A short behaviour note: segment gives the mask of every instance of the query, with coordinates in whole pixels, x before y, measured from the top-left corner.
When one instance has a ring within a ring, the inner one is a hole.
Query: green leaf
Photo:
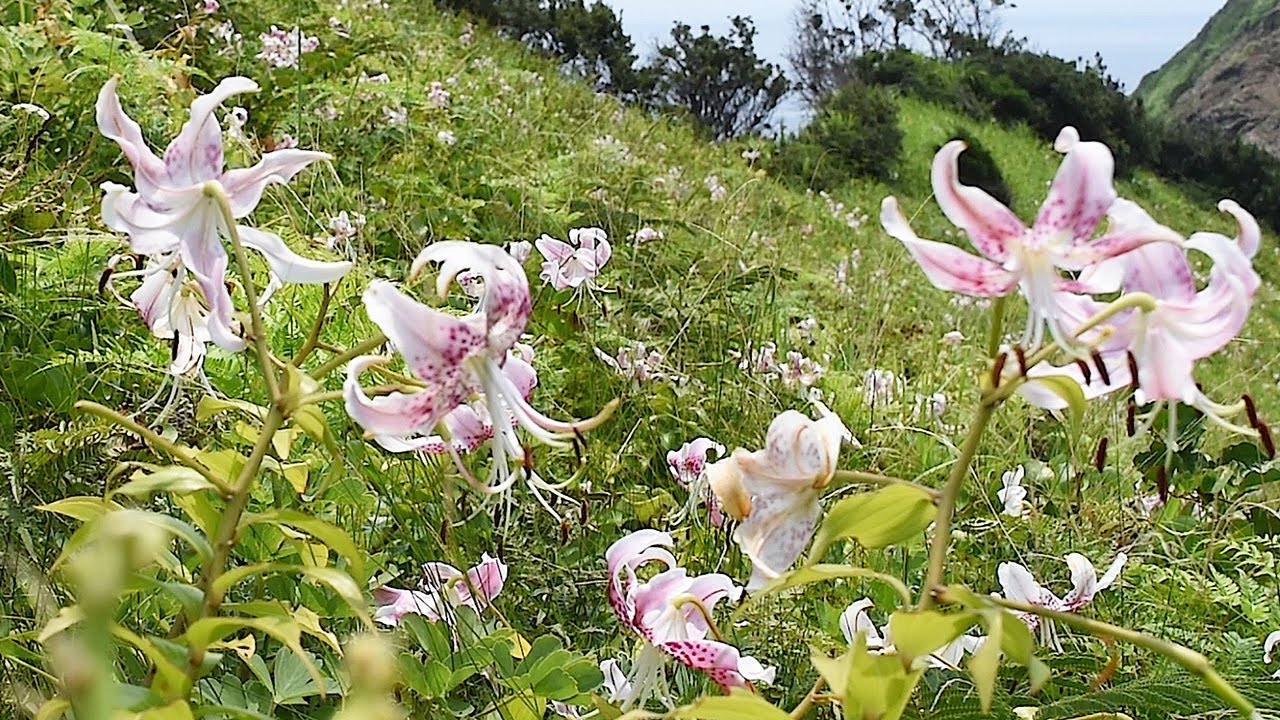
[[[191,709],[185,700],[178,700],[167,705],[146,710],[135,716],[135,720],[195,720]]]
[[[758,696],[744,690],[735,690],[730,696],[705,697],[690,705],[675,710],[668,716],[674,720],[790,720],[790,715],[767,702]]]
[[[309,534],[329,547],[333,551],[346,558],[350,566],[350,574],[357,583],[363,583],[366,578],[363,554],[345,531],[325,521],[306,513],[295,510],[274,510],[263,513],[247,515],[242,521],[242,528],[262,523],[287,526]]]
[[[281,649],[276,655],[273,662],[273,702],[277,705],[290,705],[303,704],[306,698],[321,694],[320,689],[309,675],[307,664],[289,649]]]
[[[734,613],[735,618],[739,616],[748,608],[762,598],[791,589],[814,583],[839,579],[857,578],[878,581],[889,585],[909,600],[909,594],[905,586],[898,579],[870,569],[846,565],[820,563],[801,567],[783,574],[747,598]]]
[[[119,494],[133,497],[150,495],[160,492],[168,492],[177,495],[185,495],[204,490],[217,489],[202,475],[193,469],[183,466],[168,466],[149,473],[143,470],[136,471],[131,477],[130,481],[112,492],[112,496]]]
[[[204,396],[197,405],[197,420],[203,422],[216,415],[229,410],[239,410],[251,418],[261,421],[267,415],[267,408],[253,404],[243,400],[217,398],[210,396]]]
[[[1059,397],[1066,403],[1070,418],[1070,423],[1074,433],[1078,433],[1087,407],[1087,400],[1082,389],[1077,381],[1065,375],[1051,375],[1047,376],[1037,376],[1034,381]]]
[[[966,612],[945,614],[934,610],[915,612],[900,610],[891,615],[889,622],[889,633],[893,639],[893,644],[898,654],[908,663],[918,657],[926,656],[953,641],[979,621],[976,613]]]
[[[869,493],[863,493],[844,498],[831,508],[816,535],[810,553],[811,562],[821,558],[832,543],[840,539],[853,538],[866,548],[873,549],[900,543],[921,532],[933,521],[936,511],[932,495],[924,489],[903,485],[894,485]]]
[[[291,617],[271,617],[251,618],[229,617],[210,617],[201,619],[189,626],[183,637],[189,646],[204,649],[233,633],[243,629],[257,630],[276,639],[296,654],[305,665],[310,676],[314,679],[322,695],[326,692],[325,680],[300,645],[301,629]]]
[[[213,585],[214,592],[221,595],[240,582],[250,577],[272,573],[297,573],[329,587],[345,601],[358,616],[367,617],[367,609],[365,600],[359,586],[349,574],[336,568],[288,564],[289,563],[258,563],[234,568],[223,573]]]
[[[984,712],[990,711],[994,693],[995,683],[998,675],[1001,650],[1003,639],[1003,613],[983,613],[984,623],[988,638],[975,653],[970,656],[967,667],[973,679]]]
[[[122,506],[110,500],[94,496],[73,496],[47,504],[37,506],[36,509],[68,516],[83,522],[93,520],[107,513],[124,509]]]

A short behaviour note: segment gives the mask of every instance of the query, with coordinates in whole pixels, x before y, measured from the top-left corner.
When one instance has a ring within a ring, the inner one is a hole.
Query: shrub
[[[847,85],[824,101],[813,121],[794,138],[783,145],[776,157],[773,170],[780,176],[799,181],[807,187],[832,188],[857,175],[889,180],[901,154],[903,135],[898,123],[897,103],[886,88],[860,83]]]
[[[968,149],[959,156],[959,180],[964,184],[979,187],[1006,206],[1013,206],[1013,194],[989,151],[965,129],[959,127],[951,133],[951,138],[964,141]]]

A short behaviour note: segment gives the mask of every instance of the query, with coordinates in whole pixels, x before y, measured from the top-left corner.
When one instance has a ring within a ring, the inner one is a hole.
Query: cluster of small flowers
[[[754,374],[777,379],[789,386],[796,385],[807,388],[817,383],[825,373],[825,368],[816,361],[796,351],[788,351],[783,361],[777,360],[777,345],[770,341],[766,341],[739,361],[738,369]]]
[[[611,257],[611,247],[604,229],[593,227],[572,229],[566,242],[545,234],[535,241],[534,245],[545,259],[540,276],[547,283],[557,290],[582,287],[595,288],[594,280]]]
[[[624,164],[633,164],[638,162],[638,158],[634,155],[625,143],[611,135],[605,135],[594,139],[593,146],[607,156],[615,160]]]
[[[272,24],[270,31],[261,34],[259,38],[262,44],[262,51],[256,56],[274,68],[298,67],[301,55],[317,50],[320,44],[319,39],[313,36],[307,36],[296,26],[287,32]]]
[[[649,226],[644,226],[636,231],[631,237],[632,241],[637,244],[642,244],[658,240],[663,240],[665,236],[661,231]]]
[[[709,175],[704,180],[704,185],[710,193],[712,202],[722,202],[728,197],[728,190],[721,182],[717,175]]]
[[[865,404],[873,407],[893,404],[905,389],[905,382],[892,371],[876,368],[866,370],[863,376],[863,396]]]
[[[636,383],[644,383],[668,378],[669,374],[660,369],[665,361],[664,355],[656,350],[649,350],[642,341],[619,347],[615,355],[611,356],[599,348],[593,348],[595,354],[619,375]]]
[[[836,201],[827,191],[821,191],[817,194],[825,203],[832,217],[846,223],[851,229],[857,229],[870,218],[859,206],[846,211],[844,203]]]
[[[382,109],[385,124],[391,127],[403,127],[407,125],[408,121],[408,110],[403,106],[397,106],[393,107],[385,106]]]
[[[691,186],[683,180],[683,170],[677,166],[671,166],[664,174],[654,177],[653,182],[654,187],[674,198],[682,200],[688,197],[692,191]]]
[[[248,113],[246,109],[242,107],[237,106],[230,109],[224,116],[223,121],[226,125],[224,132],[230,138],[240,145],[248,147],[251,143],[248,137],[244,132],[244,128],[248,120]]]
[[[462,32],[457,38],[460,45],[465,47],[470,45],[473,41],[475,28],[474,24],[468,21],[464,26]]]
[[[454,146],[457,142],[457,137],[451,130],[439,130],[436,135],[436,140],[441,144],[447,146]]]
[[[433,108],[440,109],[446,108],[450,105],[451,93],[444,88],[444,84],[438,81],[433,81],[428,88],[427,98],[429,103]]]
[[[243,41],[243,37],[241,33],[237,32],[231,20],[227,20],[213,25],[209,29],[210,34],[215,38],[223,43],[223,47],[218,50],[221,55],[231,51],[239,51],[242,46]]]
[[[366,219],[364,215],[358,212],[349,213],[343,209],[338,215],[331,217],[328,225],[329,235],[325,243],[326,247],[331,251],[343,250],[349,255],[353,254],[351,242],[362,230],[366,224]]]

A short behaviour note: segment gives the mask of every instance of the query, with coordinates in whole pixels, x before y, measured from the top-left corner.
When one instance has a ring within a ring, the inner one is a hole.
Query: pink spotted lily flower
[[[753,571],[747,590],[758,589],[787,570],[797,559],[811,540],[821,513],[820,497],[835,473],[841,444],[853,438],[838,416],[817,402],[822,418],[813,420],[794,410],[786,411],[774,419],[768,428],[765,448],[752,452],[738,448],[727,458],[707,467],[709,483],[725,513],[740,523],[732,538],[752,561]]]
[[[374,615],[375,622],[396,627],[404,616],[412,614],[420,615],[432,622],[443,621],[452,626],[457,608],[467,607],[479,614],[488,607],[501,591],[508,574],[507,564],[484,553],[479,564],[464,573],[450,565],[438,562],[424,563],[418,589],[407,590],[386,586],[374,591],[374,599],[377,604]]]
[[[706,473],[707,463],[712,452],[717,459],[725,454],[725,446],[705,437],[699,437],[682,445],[678,450],[669,451],[666,458],[669,470],[674,478],[688,493],[688,498],[684,507],[673,516],[673,521],[678,523],[688,516],[697,505],[705,502],[711,510],[710,503],[714,502],[714,496],[710,491]]]
[[[886,231],[904,244],[932,284],[941,289],[979,297],[1002,297],[1018,287],[1027,299],[1031,310],[1021,344],[1033,348],[1040,346],[1046,324],[1053,336],[1064,348],[1076,347],[1059,321],[1058,292],[1105,292],[1103,287],[1090,287],[1065,275],[1062,271],[1079,271],[1152,242],[1179,242],[1177,234],[1156,223],[1115,229],[1095,239],[1094,234],[1118,196],[1112,186],[1114,162],[1110,149],[1098,142],[1080,142],[1075,129],[1066,127],[1054,145],[1065,156],[1032,227],[1027,228],[1013,212],[981,189],[959,183],[958,160],[966,145],[960,140],[949,142],[935,156],[931,179],[937,202],[949,220],[964,231],[979,254],[975,256],[953,245],[918,238],[892,195],[882,202],[881,221]]]
[[[1162,243],[1143,246],[1096,269],[1098,275],[1115,275],[1126,293],[1143,292],[1154,298],[1156,307],[1149,312],[1129,310],[1110,321],[1105,338],[1096,331],[1081,336],[1087,340],[1096,337],[1097,354],[1092,367],[1083,362],[1058,368],[1045,363],[1028,372],[1034,380],[1023,385],[1019,392],[1033,404],[1057,410],[1066,403],[1035,377],[1063,376],[1079,384],[1088,399],[1133,384],[1137,404],[1156,403],[1174,408],[1178,402],[1193,406],[1214,422],[1233,431],[1256,436],[1259,431],[1235,425],[1226,419],[1245,410],[1244,404],[1222,405],[1207,398],[1193,377],[1194,363],[1221,350],[1242,330],[1260,282],[1251,262],[1262,236],[1254,218],[1232,201],[1223,201],[1219,207],[1236,219],[1240,229],[1235,240],[1216,233],[1195,233],[1184,245],[1207,256],[1213,263],[1206,286],[1199,290],[1186,253],[1175,244]],[[1105,304],[1085,296],[1064,294],[1058,301],[1070,326],[1077,326],[1103,309]],[[1129,216],[1146,216],[1142,210],[1122,200],[1118,204]],[[1171,447],[1176,447],[1176,421],[1169,424]]]
[[[227,170],[224,165],[221,129],[213,111],[230,96],[259,90],[256,83],[241,76],[223,79],[213,91],[193,101],[189,120],[159,158],[144,141],[139,125],[124,112],[117,95],[118,77],[108,81],[98,95],[96,113],[100,133],[120,146],[134,171],[134,190],[114,182],[103,183],[102,219],[109,228],[127,234],[132,253],[149,258],[150,274],[144,282],[144,298],[133,298],[154,333],[185,331],[193,314],[203,317],[203,331],[185,337],[185,342],[194,343],[205,337],[231,353],[245,348],[226,281],[228,255],[221,241],[230,231],[216,195],[225,195],[234,219],[244,219],[258,204],[268,184],[285,183],[312,162],[330,157],[324,153],[289,148],[266,153],[254,167]],[[352,268],[349,262],[318,262],[295,254],[276,234],[242,225],[235,226],[243,245],[262,253],[274,277],[283,282],[326,283],[338,280]],[[198,287],[204,307],[200,312],[187,303],[195,301],[186,284],[188,278]]]
[[[669,549],[675,544],[669,534],[649,529],[634,532],[615,542],[606,552],[609,575],[608,597],[619,621],[643,641],[626,682],[614,681],[615,701],[620,701],[624,710],[642,707],[653,698],[671,707],[664,670],[667,660],[673,658],[682,664],[706,674],[727,692],[733,688],[749,687],[752,682],[772,683],[776,671],[719,639],[708,639],[714,633],[707,617],[720,600],[737,601],[743,590],[722,574],[690,575],[680,567]],[[650,564],[660,565],[663,569],[642,583],[637,571]]]
[[[1028,569],[1019,563],[1005,562],[998,565],[998,577],[1005,598],[1011,600],[1051,610],[1066,612],[1076,612],[1090,603],[1097,594],[1111,586],[1119,577],[1127,558],[1126,553],[1119,553],[1100,579],[1093,564],[1084,556],[1078,553],[1070,553],[1065,558],[1071,572],[1073,587],[1069,593],[1061,598],[1038,583]],[[1033,630],[1039,628],[1042,643],[1060,652],[1062,649],[1053,622],[1030,613],[1023,613],[1018,616]]]
[[[523,461],[526,455],[514,428],[521,427],[539,442],[555,447],[569,447],[579,433],[601,424],[612,411],[613,403],[593,419],[576,422],[554,421],[533,408],[527,399],[537,381],[527,347],[517,344],[532,311],[527,280],[522,267],[499,246],[445,240],[428,246],[412,264],[411,280],[430,262],[441,265],[435,288],[444,297],[454,280],[465,272],[472,278],[468,285],[479,298],[472,312],[458,316],[421,304],[388,281],[374,281],[362,296],[369,317],[379,326],[423,386],[415,392],[397,391],[371,398],[358,382],[362,372],[389,360],[382,356],[362,356],[349,363],[344,391],[347,413],[380,445],[391,452],[448,452],[466,479],[489,495],[505,492],[515,480],[510,463]],[[488,483],[476,482],[459,455],[488,442],[493,458]],[[532,473],[525,473],[526,481],[540,483]],[[539,489],[557,488],[544,482]]]
[[[568,243],[544,234],[533,243],[545,260],[540,277],[556,290],[577,289],[585,284],[589,287],[593,286],[592,280],[600,273],[611,256],[611,247],[604,230],[596,227],[570,229]]]

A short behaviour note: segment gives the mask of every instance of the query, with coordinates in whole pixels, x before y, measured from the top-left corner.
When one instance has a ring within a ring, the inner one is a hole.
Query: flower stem
[[[226,481],[200,462],[186,449],[166,439],[140,423],[116,411],[91,401],[79,401],[74,405],[77,410],[99,417],[137,435],[158,450],[168,455],[183,465],[195,471],[212,484],[225,496],[229,496],[233,491]]]
[[[898,485],[910,487],[927,493],[936,499],[940,496],[939,491],[908,480],[867,472],[847,470],[836,470],[831,479],[832,485],[843,484],[862,484],[877,485],[886,487]]]
[[[941,583],[946,556],[951,542],[951,526],[960,490],[968,473],[987,425],[995,409],[995,405],[982,402],[979,406],[957,460],[952,467],[947,483],[943,489],[938,504],[926,575],[917,604],[921,610],[929,609],[933,602],[932,589]]]
[[[326,376],[355,357],[371,352],[386,343],[388,339],[383,333],[379,334],[362,342],[357,345],[340,352],[310,373],[312,378],[318,380]]]
[[[216,202],[222,215],[223,224],[232,245],[237,265],[243,281],[251,319],[251,330],[263,377],[267,387],[269,396],[274,400],[279,394],[279,383],[272,364],[259,305],[257,290],[254,284],[247,256],[240,238],[234,215],[225,192],[220,183],[213,181],[204,184],[204,194]]]
[[[1052,620],[1099,637],[1110,637],[1155,652],[1168,658],[1204,681],[1215,694],[1246,718],[1258,717],[1254,705],[1220,675],[1205,656],[1189,648],[1148,634],[1070,613],[1053,610],[1038,606],[997,597],[992,595],[989,600],[996,605],[1015,611],[1032,614]],[[956,600],[947,596],[945,589],[939,594],[944,601],[951,602]]]
[[[316,348],[319,342],[319,337],[327,317],[328,310],[334,295],[333,287],[327,283],[323,287],[323,296],[313,325],[303,345],[289,364],[296,368],[300,368],[302,364]]]
[[[810,690],[802,700],[789,714],[793,720],[798,720],[806,716],[812,708],[815,702],[817,695],[822,691],[825,686],[825,678],[820,675]]]
[[[988,333],[986,344],[986,352],[989,358],[994,358],[999,351],[1001,337],[1003,332],[1003,322],[1007,302],[1007,296],[999,296],[993,301],[991,323]]]

